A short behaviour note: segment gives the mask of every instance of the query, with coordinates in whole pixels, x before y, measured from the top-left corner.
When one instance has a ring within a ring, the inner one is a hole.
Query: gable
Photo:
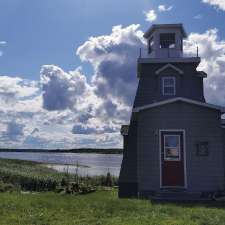
[[[134,112],[140,112],[140,111],[152,108],[157,107],[164,105],[170,104],[176,102],[180,102],[178,101],[184,102],[186,103],[195,105],[212,109],[217,110],[221,112],[221,114],[225,113],[225,107],[223,107],[215,105],[202,102],[185,98],[179,97],[175,98],[170,99],[146,105],[139,107],[134,108],[133,111]]]
[[[165,65],[156,71],[155,74],[158,75],[162,72],[168,69],[169,68],[175,71],[181,75],[185,73],[182,71],[182,70],[175,66],[169,63]]]

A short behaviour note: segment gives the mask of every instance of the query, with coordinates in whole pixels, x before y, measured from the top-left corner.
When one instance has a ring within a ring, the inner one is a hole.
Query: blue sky
[[[213,103],[225,104],[225,99],[217,96],[225,96],[220,85],[225,84],[224,60],[225,34],[224,22],[225,18],[225,0],[191,0],[187,1],[169,0],[160,1],[152,0],[122,0],[27,0],[0,0],[0,96],[0,117],[1,121],[0,128],[2,147],[8,146],[19,147],[87,147],[120,147],[122,142],[119,133],[120,124],[129,122],[130,109],[137,84],[135,71],[138,48],[145,46],[141,35],[154,23],[183,23],[189,36],[186,51],[192,51],[197,42],[203,59],[200,67],[213,75],[205,82],[207,99]],[[112,57],[126,59],[122,65]],[[121,89],[126,90],[125,94],[121,94]],[[214,63],[210,65],[206,63],[210,60]],[[150,15],[149,20],[146,15]]]
[[[199,1],[194,0],[186,1],[178,1],[132,0],[133,1],[125,0],[121,1],[117,0],[93,0],[95,1],[87,0],[42,0],[38,1],[32,0],[2,0],[0,3],[0,30],[1,40],[7,41],[7,45],[3,48],[4,54],[0,62],[0,74],[5,74],[13,76],[19,75],[25,78],[38,79],[41,66],[45,64],[54,64],[58,65],[66,70],[72,70],[81,64],[79,58],[75,54],[75,50],[91,36],[98,36],[110,33],[113,26],[120,24],[126,26],[133,24],[140,24],[143,31],[149,27],[150,23],[146,21],[143,12],[152,9],[157,9],[158,5],[162,4],[168,6],[172,4],[173,8],[170,12],[158,14],[157,23],[173,23],[180,22],[184,23],[187,32],[203,32],[210,28],[218,28],[222,39],[225,35],[224,24],[220,22],[225,20],[225,13],[221,10],[215,10],[210,6]],[[91,66],[85,63],[84,69],[89,75],[91,72]],[[203,17],[197,20],[193,18],[199,15]]]

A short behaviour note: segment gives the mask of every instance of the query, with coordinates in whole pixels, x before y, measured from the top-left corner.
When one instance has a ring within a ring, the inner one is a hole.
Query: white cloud
[[[55,65],[44,65],[41,70],[40,75],[40,81],[30,81],[18,77],[0,76],[0,136],[1,146],[5,147],[62,148],[87,147],[121,147],[122,142],[122,138],[119,132],[121,124],[128,122],[137,85],[136,68],[138,53],[140,47],[146,47],[143,38],[143,33],[138,25],[133,24],[127,27],[115,26],[110,34],[90,38],[78,48],[76,53],[82,61],[90,63],[94,70],[92,77],[89,82],[83,73],[81,68],[67,72]],[[215,28],[202,33],[191,33],[184,46],[187,54],[195,54],[197,44],[199,47],[199,53],[202,59],[199,69],[204,70],[208,73],[208,77],[205,81],[205,92],[206,100],[211,103],[225,105],[225,94],[224,90],[225,82],[225,41],[219,39],[218,32]]]
[[[6,41],[0,41],[0,47],[4,47],[7,43]],[[4,53],[1,49],[0,52],[0,57],[3,56]]]
[[[145,20],[149,22],[152,22],[156,20],[157,19],[157,15],[155,11],[156,10],[151,9],[153,10],[149,10],[148,12],[144,12],[145,16]]]
[[[85,75],[82,74],[80,70],[77,70],[67,73],[57,66],[53,65],[43,65],[40,73],[41,77],[40,76],[43,92],[43,107],[49,111],[56,110],[64,110],[68,108],[72,109],[79,100],[80,97],[85,98],[88,93],[89,86],[86,79]]]
[[[2,45],[6,45],[8,43],[5,41],[0,41],[0,47]]]
[[[143,32],[139,30],[139,25],[131,25],[124,28],[121,26],[114,26],[111,34],[97,37],[92,37],[81,46],[78,48],[77,53],[82,61],[90,62],[94,69],[95,73],[92,79],[92,85],[97,96],[103,100],[103,104],[108,107],[102,107],[104,108],[108,108],[108,113],[119,112],[119,110],[125,110],[127,106],[131,106],[133,100],[135,88],[137,84],[136,73],[137,65],[136,60],[138,56],[139,48],[144,46]],[[104,113],[104,110],[100,111]]]
[[[202,34],[196,33],[191,33],[188,38],[185,44],[185,51],[190,54],[196,54],[196,46],[200,47],[199,48],[199,54],[201,57],[201,63],[198,70],[202,70],[208,73],[208,77],[204,82],[205,86],[205,97],[208,102],[216,104],[225,106],[225,93],[224,89],[225,85],[225,40],[220,40],[218,34],[218,29],[211,29]]]
[[[224,11],[225,11],[225,0],[202,0],[203,3],[206,3],[215,7],[218,9],[220,9]]]
[[[195,16],[192,18],[199,20],[197,19],[202,19],[202,16],[203,15],[199,14]]]
[[[159,5],[158,8],[159,12],[163,12],[170,11],[173,9],[173,6]]]

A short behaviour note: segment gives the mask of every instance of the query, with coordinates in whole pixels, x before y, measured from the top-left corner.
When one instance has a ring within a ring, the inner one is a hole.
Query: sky
[[[146,48],[146,43],[142,35],[153,23],[183,23],[188,36],[183,48],[187,54],[195,54],[197,45],[202,59],[199,68],[208,73],[208,78],[204,81],[205,87],[204,91],[207,102],[225,106],[225,9],[225,0],[191,0],[187,1],[171,0],[158,1],[154,0],[122,0],[38,0],[0,0],[0,148],[69,148],[92,147],[108,148],[122,146],[122,138],[119,131],[121,125],[129,123],[129,118],[138,80],[136,76],[136,64],[139,48]]]

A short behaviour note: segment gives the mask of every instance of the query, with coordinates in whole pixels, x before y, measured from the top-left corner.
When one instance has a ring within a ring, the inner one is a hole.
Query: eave
[[[179,101],[195,105],[212,109],[217,110],[221,112],[221,114],[224,114],[225,112],[225,107],[223,107],[211,104],[198,101],[181,97],[176,97],[171,99],[165,100],[158,102],[146,105],[139,107],[134,108],[133,111],[135,113],[145,110],[161,106],[168,104],[174,103]]]

